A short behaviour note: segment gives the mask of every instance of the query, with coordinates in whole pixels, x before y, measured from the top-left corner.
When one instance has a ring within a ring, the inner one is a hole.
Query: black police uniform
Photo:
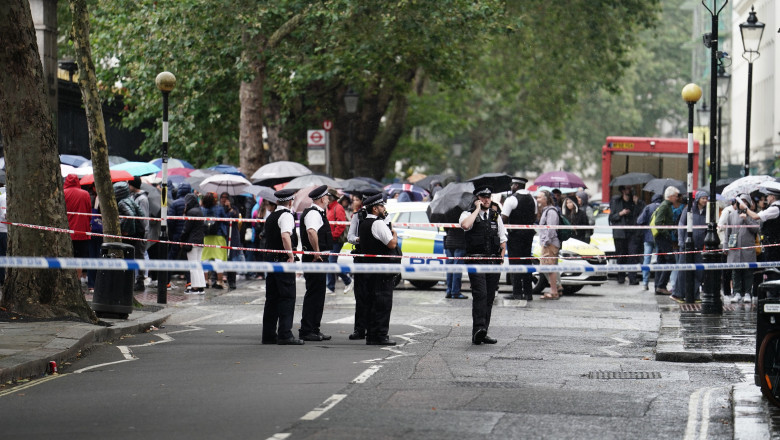
[[[296,294],[295,281],[295,273],[269,272],[266,278],[266,302],[264,308],[263,319],[262,344],[301,344],[303,343],[293,335],[292,330]],[[279,220],[284,215],[293,216],[288,208],[279,207],[266,218],[265,227],[266,248],[270,250],[284,250]],[[265,256],[265,261],[278,262],[285,262],[289,258],[287,252],[267,252]],[[291,198],[294,193],[289,190],[283,190],[275,193],[276,197],[282,202]],[[291,235],[292,250],[297,247],[298,239],[294,226]]]
[[[349,340],[355,340],[364,339],[366,333],[368,317],[366,307],[364,303],[365,293],[366,274],[358,273],[353,274],[355,305],[355,312],[353,333],[349,335]],[[353,219],[355,223],[356,234],[359,238],[359,231],[360,225],[367,217],[366,208],[362,208],[353,214]],[[353,254],[363,254],[359,240],[354,246]],[[353,257],[354,263],[362,263],[369,262],[361,257]]]
[[[533,238],[536,232],[532,229],[509,229],[508,234],[507,249],[510,265],[533,265],[531,259]],[[515,193],[510,196],[517,200],[517,205],[510,213],[505,223],[515,225],[533,225],[536,221],[536,201],[530,193],[521,194]],[[512,281],[512,296],[517,299],[532,300],[532,277],[530,273],[513,273],[511,277]]]
[[[492,311],[492,306],[498,286],[500,273],[469,273],[469,278],[471,285],[473,302],[472,307],[472,342],[477,345],[483,343],[496,343],[494,339],[487,337]],[[466,256],[471,257],[500,257],[500,239],[498,229],[498,213],[491,208],[478,215],[471,229],[465,231],[466,241]],[[468,264],[502,264],[501,259],[469,259]],[[473,213],[475,208],[469,211]]]
[[[326,273],[304,273],[306,291],[303,302],[301,325],[298,336],[305,341],[317,341],[330,340],[331,336],[323,334],[319,331],[324,307],[326,291]],[[300,235],[303,251],[314,251],[308,235],[308,226],[305,221],[310,212],[315,211],[320,215],[323,224],[317,231],[318,248],[320,252],[332,250],[333,246],[333,240],[330,226],[326,215],[326,211],[313,204],[303,212],[300,224]],[[309,193],[310,198],[317,199],[327,194],[327,186],[322,186]],[[304,254],[302,258],[303,262],[314,262],[314,255]]]
[[[762,252],[764,261],[780,261],[780,239],[780,217],[776,217],[762,222],[761,226],[762,244],[771,246],[764,247]],[[769,206],[780,209],[780,201],[775,201]]]
[[[375,274],[364,274],[364,289],[363,301],[367,315],[367,332],[366,341],[367,345],[396,345],[388,336],[390,316],[392,308],[393,284],[393,274],[381,273]],[[364,220],[360,222],[359,230],[360,248],[363,253],[377,255],[395,255],[394,251],[373,235],[372,228],[375,221],[384,221],[374,216],[369,216]],[[371,262],[377,264],[387,264],[400,263],[399,258],[377,257],[372,257]],[[366,200],[366,209],[370,211],[372,203],[382,199],[381,193]]]

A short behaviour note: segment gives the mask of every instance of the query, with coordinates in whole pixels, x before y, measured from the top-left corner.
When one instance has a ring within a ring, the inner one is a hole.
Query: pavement
[[[771,405],[762,396],[759,388],[754,385],[753,373],[755,353],[756,309],[752,304],[725,304],[722,316],[702,315],[701,304],[678,304],[665,296],[655,295],[661,318],[656,349],[656,361],[692,363],[707,362],[734,362],[742,372],[742,381],[732,387],[734,439],[772,438],[772,431],[780,431],[775,424],[780,422],[780,409]],[[54,361],[60,365],[79,356],[82,351],[97,343],[116,340],[125,335],[143,333],[154,327],[159,327],[175,312],[174,307],[203,303],[203,296],[183,294],[182,286],[168,292],[168,305],[157,304],[156,290],[151,289],[134,295],[144,306],[135,310],[125,319],[102,318],[101,326],[71,321],[0,322],[0,386],[22,379],[42,377],[49,374],[49,362]],[[239,289],[250,282],[239,280]]]

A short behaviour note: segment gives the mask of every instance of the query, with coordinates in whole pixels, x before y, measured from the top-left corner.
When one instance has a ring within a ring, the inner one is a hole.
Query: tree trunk
[[[70,7],[73,20],[71,34],[79,70],[78,80],[86,113],[95,186],[99,201],[105,234],[121,236],[117,203],[115,199],[109,166],[107,141],[101,101],[99,94],[94,64],[92,59],[89,38],[89,14],[85,0],[70,0]],[[122,240],[116,238],[105,237],[103,242],[117,242]],[[122,254],[115,257],[121,258]]]
[[[240,168],[247,176],[251,176],[256,170],[266,163],[265,152],[263,148],[263,93],[265,69],[264,63],[258,60],[250,62],[254,75],[251,82],[241,82],[239,96],[241,107],[240,113],[239,146]],[[256,56],[251,54],[263,45],[250,40],[249,36],[244,36],[244,43],[246,47],[242,56],[246,59]]]
[[[68,225],[57,152],[56,134],[45,92],[43,74],[29,2],[25,0],[9,0],[0,11],[0,39],[3,43],[3,49],[0,53],[0,64],[6,67],[0,83],[0,130],[4,138],[7,177],[7,216],[9,222],[48,226],[67,229]],[[42,317],[74,316],[87,321],[96,322],[96,318],[83,296],[75,270],[62,270],[14,268],[8,270],[3,290],[2,305],[13,312]],[[72,244],[68,234],[12,225],[9,229],[9,255],[14,256],[50,257],[55,256],[72,257]]]
[[[272,97],[264,109],[269,148],[269,161],[272,162],[290,160],[290,143],[288,139],[284,137],[282,131],[284,128],[284,124],[280,123],[281,117],[282,105],[281,101]]]
[[[482,135],[480,126],[476,126],[469,134],[470,142],[469,161],[467,169],[467,175],[470,177],[480,174],[482,154],[487,141],[486,137]]]

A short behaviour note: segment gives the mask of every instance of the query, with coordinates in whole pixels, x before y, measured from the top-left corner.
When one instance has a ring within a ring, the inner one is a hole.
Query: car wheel
[[[393,286],[396,287],[401,283],[402,277],[401,279],[401,274],[394,274],[393,281]]]
[[[579,292],[584,286],[580,285],[574,285],[572,286],[563,286],[563,293],[569,295]]]
[[[429,289],[436,285],[438,281],[424,280],[409,280],[412,285],[417,288],[423,290]]]
[[[550,285],[548,284],[547,278],[538,273],[532,273],[532,294],[537,295],[542,295],[543,290]]]

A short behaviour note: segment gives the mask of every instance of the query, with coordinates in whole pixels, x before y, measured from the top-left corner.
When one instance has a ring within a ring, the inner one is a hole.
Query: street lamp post
[[[161,220],[160,243],[162,247],[159,251],[167,258],[168,251],[167,216],[168,189],[167,184],[168,158],[168,98],[169,94],[174,88],[176,84],[176,78],[172,73],[165,71],[157,75],[155,82],[158,89],[162,92],[163,106],[162,131],[162,171],[161,194]],[[157,302],[160,304],[167,304],[168,271],[158,271],[158,277]]]
[[[69,137],[67,145],[67,153],[72,154],[77,154],[74,148],[75,141],[74,140],[74,127],[73,120],[75,111],[69,111],[68,121]],[[73,76],[78,70],[78,66],[76,62],[69,58],[67,58],[59,61],[59,67],[68,72],[69,76],[69,84],[73,84]]]
[[[717,159],[717,180],[722,179],[722,141],[723,139],[721,129],[722,131],[722,111],[725,103],[728,99],[729,91],[730,87],[731,75],[726,72],[723,65],[718,65],[717,84],[717,93],[718,97],[717,104],[717,138],[718,142]]]
[[[349,126],[349,139],[350,165],[352,178],[356,176],[354,162],[354,121],[357,110],[359,100],[359,96],[350,86],[344,97],[345,107],[350,119]]]
[[[715,148],[710,148],[710,161],[709,198],[707,216],[707,231],[704,239],[705,251],[703,255],[704,264],[713,264],[721,262],[723,255],[720,249],[720,241],[716,229],[717,214],[716,207],[716,182],[714,178],[717,161]],[[729,2],[725,0],[718,8],[718,0],[709,1],[702,0],[702,4],[711,16],[711,32],[705,36],[705,46],[709,48],[711,56],[710,103],[717,103],[717,79],[716,74],[718,65],[718,60],[722,54],[718,50],[718,43],[719,39],[718,28],[719,14]],[[720,294],[721,271],[708,271],[704,284],[701,297],[702,301],[702,314],[722,314],[723,307]],[[710,112],[710,145],[716,145],[718,141],[716,137],[716,112]],[[707,4],[712,3],[712,10]]]
[[[754,8],[752,5],[747,21],[739,25],[744,49],[743,58],[748,61],[748,77],[747,100],[745,158],[743,175],[748,177],[750,164],[750,131],[751,117],[752,95],[752,84],[753,62],[760,57],[759,51],[760,43],[765,25],[758,21]]]
[[[706,167],[706,162],[707,142],[706,135],[703,135],[702,138],[703,139],[700,154],[702,157],[701,164],[702,162],[702,170],[701,177],[702,187],[706,185],[707,180]],[[696,110],[698,116],[699,122],[699,126],[703,126],[709,122],[710,113],[711,109],[707,106],[706,101]],[[714,148],[711,144],[709,148]]]
[[[693,220],[692,216],[693,204],[693,198],[694,136],[694,106],[702,96],[702,89],[697,85],[692,83],[686,85],[682,91],[682,97],[688,106],[688,174],[687,178],[688,194],[687,219],[687,231],[685,243],[686,263],[690,264],[694,264]],[[695,303],[695,278],[694,274],[686,271],[685,276],[686,283],[685,288],[685,302],[690,303]]]

